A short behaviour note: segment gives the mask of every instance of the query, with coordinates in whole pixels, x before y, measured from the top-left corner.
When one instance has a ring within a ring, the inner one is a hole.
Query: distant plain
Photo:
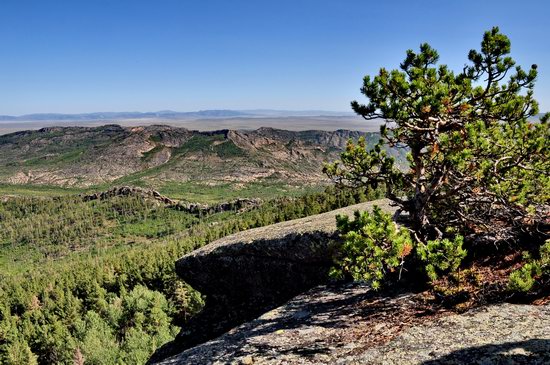
[[[287,117],[236,117],[230,118],[170,119],[156,118],[146,119],[142,118],[130,119],[71,120],[9,121],[0,121],[0,135],[25,130],[33,130],[55,126],[83,126],[91,127],[109,124],[117,124],[123,126],[137,126],[161,124],[201,131],[209,131],[225,129],[252,130],[262,127],[269,127],[293,131],[316,130],[333,131],[339,129],[344,129],[365,132],[379,132],[380,121],[367,121],[357,116],[289,116]]]

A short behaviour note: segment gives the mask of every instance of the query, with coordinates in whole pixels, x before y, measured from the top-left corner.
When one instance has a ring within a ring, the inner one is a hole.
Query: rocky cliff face
[[[386,200],[359,204],[327,213],[246,231],[224,238],[182,257],[176,264],[176,270],[179,276],[193,287],[206,296],[206,305],[202,312],[190,321],[172,344],[166,346],[158,352],[154,359],[159,359],[178,352],[220,335],[231,328],[285,302],[292,297],[328,280],[328,272],[332,263],[332,250],[339,242],[335,234],[335,216],[339,214],[351,214],[356,210],[370,210],[374,204],[381,205],[386,211],[393,211]]]

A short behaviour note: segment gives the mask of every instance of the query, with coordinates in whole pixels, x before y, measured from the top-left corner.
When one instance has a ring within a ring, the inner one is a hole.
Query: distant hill
[[[378,133],[367,133],[344,130],[329,131],[291,131],[268,128],[261,128],[253,131],[227,130],[208,132],[191,131],[187,129],[160,125],[133,127],[123,127],[116,125],[106,125],[99,127],[53,127],[32,131],[23,131],[0,136],[0,183],[21,184],[41,184],[62,186],[81,187],[121,184],[128,184],[158,188],[166,192],[171,186],[180,188],[186,185],[200,185],[210,189],[223,186],[238,190],[255,184],[260,190],[262,186],[300,187],[314,186],[328,182],[321,171],[323,162],[336,160],[350,138],[356,139],[363,134],[371,145],[379,139]]]
[[[530,118],[529,119],[533,121],[538,121],[547,113],[540,113]]]
[[[292,116],[297,117],[325,116],[353,116],[356,114],[352,112],[331,111],[321,110],[310,110],[296,111],[284,110],[262,109],[257,109],[253,110],[243,110],[242,112],[256,116],[261,117],[288,117]]]
[[[249,110],[222,110],[205,110],[189,112],[178,112],[169,110],[153,112],[99,112],[75,114],[48,113],[30,114],[18,116],[0,115],[0,121],[84,121],[107,120],[142,119],[185,119],[208,118],[256,117],[277,117],[300,116],[349,116],[353,113],[314,110],[306,111],[290,111],[265,109]]]
[[[19,116],[10,116],[4,115],[0,116],[0,120],[5,121],[73,121],[86,120],[90,121],[97,120],[110,120],[133,119],[147,119],[156,118],[169,119],[202,118],[225,117],[237,117],[250,116],[250,114],[239,111],[229,110],[202,110],[204,111],[188,112],[162,111],[154,112],[100,112],[76,114],[43,113],[39,114],[30,114]]]

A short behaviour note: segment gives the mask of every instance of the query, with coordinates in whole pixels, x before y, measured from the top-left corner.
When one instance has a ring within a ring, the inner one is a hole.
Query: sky
[[[464,0],[456,1],[262,0],[0,0],[0,114],[13,115],[48,112],[77,113],[100,111],[152,111],[165,110],[188,111],[211,109],[264,109],[350,111],[350,100],[364,100],[359,91],[363,76],[376,74],[380,67],[397,68],[407,49],[416,49],[426,41],[439,51],[440,61],[459,72],[467,61],[468,50],[479,47],[483,32],[496,25],[512,40],[512,58],[525,68],[537,63],[539,74],[535,95],[543,111],[550,111],[550,28],[548,24],[550,1]]]

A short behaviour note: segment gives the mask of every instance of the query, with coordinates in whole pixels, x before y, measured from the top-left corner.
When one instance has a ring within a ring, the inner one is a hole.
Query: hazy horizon
[[[97,127],[109,124],[116,124],[126,127],[135,127],[153,125],[166,125],[201,131],[212,131],[225,129],[250,130],[266,127],[295,131],[314,130],[334,131],[338,129],[366,132],[378,132],[381,121],[377,120],[367,121],[358,116],[324,116],[248,117],[218,118],[158,119],[154,118],[130,119],[71,120],[9,121],[0,121],[0,135],[27,130],[36,130],[47,127]]]

